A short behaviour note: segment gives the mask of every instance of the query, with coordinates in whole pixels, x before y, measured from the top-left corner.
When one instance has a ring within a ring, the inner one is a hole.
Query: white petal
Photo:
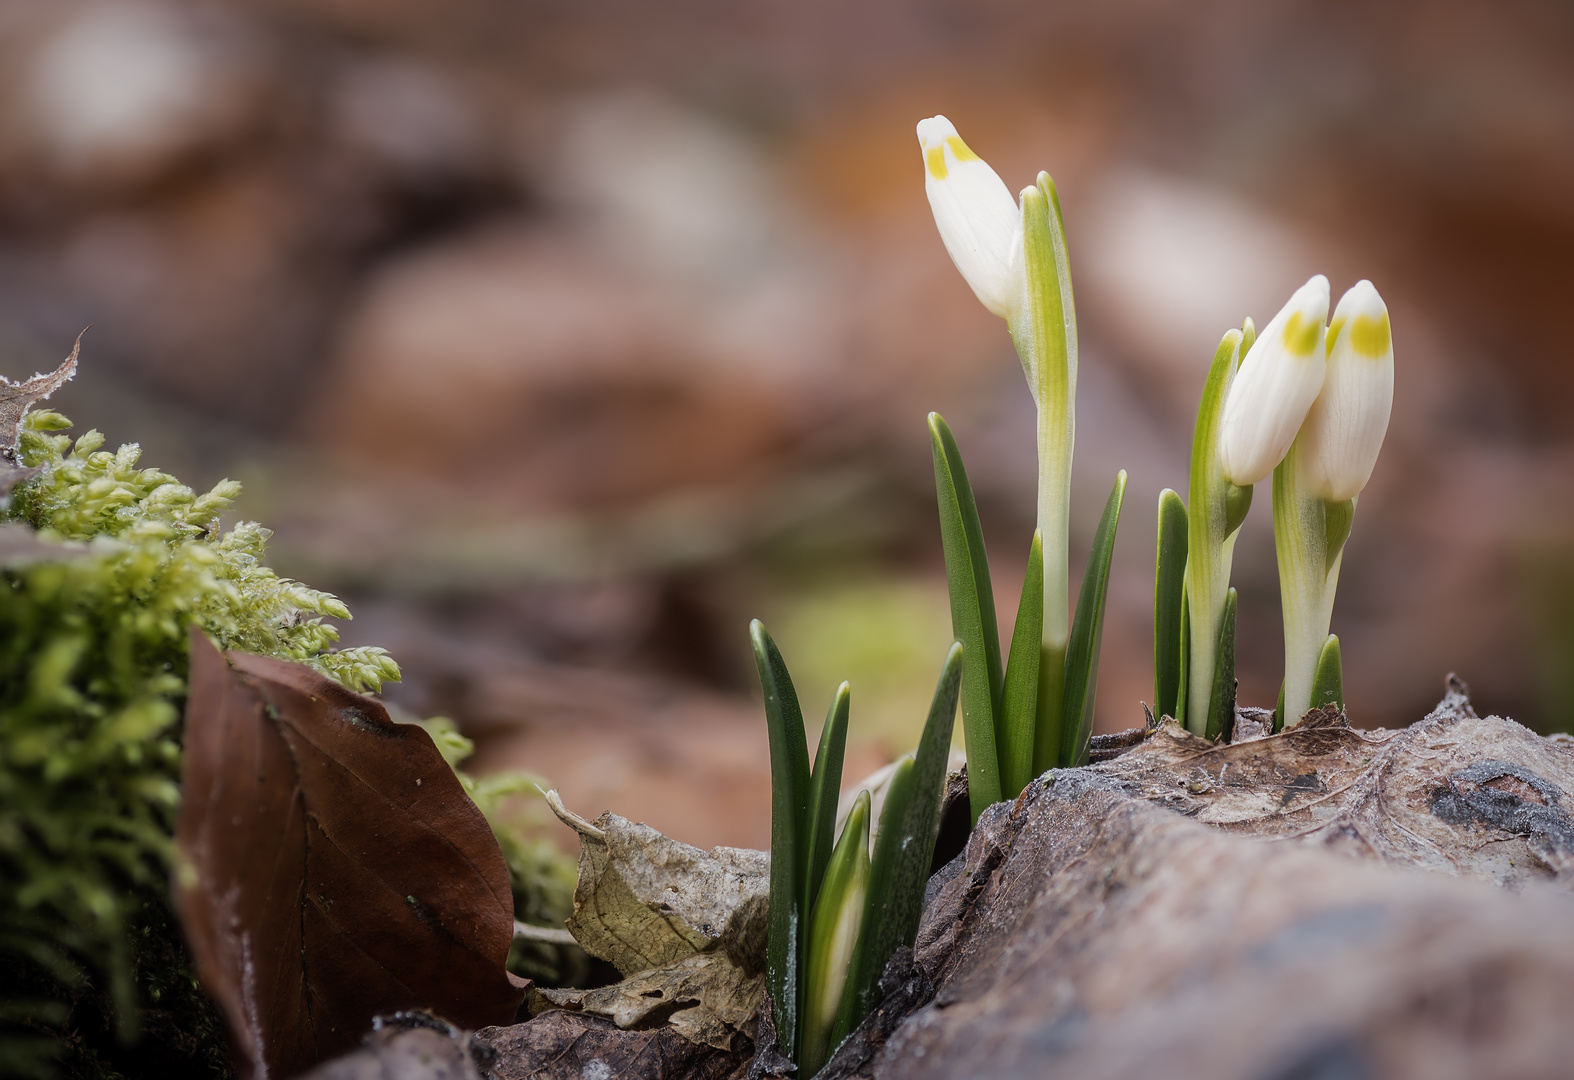
[[[942,240],[955,265],[988,311],[1007,318],[1020,301],[1020,254],[1013,260],[1013,251],[1020,248],[1021,219],[1016,202],[998,174],[967,147],[950,121],[941,115],[920,121],[916,127],[925,165],[926,191]]]
[[[1304,466],[1304,482],[1311,491],[1327,501],[1342,501],[1356,496],[1368,482],[1388,427],[1393,397],[1393,353],[1388,310],[1374,286],[1365,279],[1349,290],[1338,304],[1329,330],[1328,367],[1323,390],[1307,416],[1298,459]]]
[[[1225,477],[1239,486],[1255,484],[1271,473],[1289,449],[1323,384],[1326,365],[1324,326],[1330,300],[1327,278],[1318,274],[1305,283],[1259,335],[1238,370],[1223,411],[1219,440],[1220,463]]]

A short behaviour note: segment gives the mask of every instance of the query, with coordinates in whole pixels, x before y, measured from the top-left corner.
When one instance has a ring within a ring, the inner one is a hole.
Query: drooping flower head
[[[1022,223],[1018,204],[999,175],[964,143],[953,124],[942,114],[920,121],[916,127],[925,165],[925,188],[940,235],[950,257],[986,309],[1009,320],[1021,301],[1021,277]]]
[[[1327,363],[1324,326],[1329,306],[1329,282],[1319,273],[1298,289],[1255,341],[1236,374],[1220,422],[1219,446],[1220,462],[1225,478],[1242,488],[1257,483],[1272,472],[1289,449],[1323,385]]]
[[[1328,331],[1328,360],[1324,386],[1306,418],[1298,451],[1305,486],[1325,501],[1341,502],[1357,495],[1367,485],[1386,433],[1393,400],[1394,358],[1389,317],[1386,306],[1371,281],[1361,280],[1339,302]]]

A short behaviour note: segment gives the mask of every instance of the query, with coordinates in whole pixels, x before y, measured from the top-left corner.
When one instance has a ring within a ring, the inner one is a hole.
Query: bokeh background
[[[1044,167],[1057,176],[1068,224],[1082,335],[1072,578],[1115,470],[1132,474],[1109,603],[1097,713],[1101,731],[1135,726],[1150,695],[1153,507],[1162,486],[1183,488],[1193,413],[1212,345],[1247,313],[1264,322],[1308,275],[1374,280],[1392,308],[1398,361],[1394,421],[1347,550],[1334,628],[1344,642],[1351,717],[1361,725],[1403,725],[1425,714],[1451,669],[1471,683],[1479,706],[1551,731],[1574,723],[1574,8],[1564,3],[934,0],[671,0],[275,0],[252,2],[0,0],[0,370],[16,379],[56,364],[87,323],[81,376],[51,404],[193,484],[241,478],[244,513],[274,527],[274,564],[351,602],[345,641],[389,646],[407,675],[386,697],[411,715],[449,714],[479,743],[478,767],[527,766],[551,780],[583,814],[613,808],[698,844],[765,844],[769,819],[766,747],[745,634],[751,615],[774,629],[813,715],[844,676],[855,684],[850,779],[911,746],[950,635],[924,414],[937,408],[955,427],[979,495],[1007,628],[1034,517],[1033,409],[1002,324],[980,308],[943,253],[924,199],[914,122],[943,111],[1015,189]],[[1261,498],[1238,546],[1241,699],[1271,706],[1283,668],[1269,508]]]

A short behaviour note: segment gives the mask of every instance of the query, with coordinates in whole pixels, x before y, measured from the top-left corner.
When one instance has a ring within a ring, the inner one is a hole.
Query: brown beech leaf
[[[357,1045],[377,1015],[423,1007],[467,1029],[511,1022],[529,984],[507,974],[504,965],[513,934],[512,896],[505,862],[487,823],[421,727],[393,723],[381,705],[297,664],[236,652],[223,655],[193,628],[181,813],[177,828],[176,904],[201,981],[226,1016],[242,1067],[259,1080],[288,1077]]]

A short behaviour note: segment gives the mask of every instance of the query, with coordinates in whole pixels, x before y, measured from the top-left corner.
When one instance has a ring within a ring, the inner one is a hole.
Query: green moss
[[[239,484],[225,480],[201,496],[161,471],[139,468],[137,445],[106,453],[96,430],[73,441],[56,433],[70,423],[56,412],[36,411],[24,420],[17,456],[41,474],[14,491],[0,518],[28,525],[59,554],[0,557],[0,1076],[224,1076],[229,1071],[218,1022],[193,979],[168,904],[168,863],[179,796],[180,717],[185,695],[187,625],[194,621],[224,646],[304,662],[353,689],[372,692],[399,675],[397,666],[381,648],[334,649],[338,631],[323,618],[350,616],[336,597],[279,576],[262,562],[269,531],[249,521],[221,531],[219,521],[239,493]],[[536,873],[516,854],[521,879]],[[532,900],[549,908],[556,895]]]

